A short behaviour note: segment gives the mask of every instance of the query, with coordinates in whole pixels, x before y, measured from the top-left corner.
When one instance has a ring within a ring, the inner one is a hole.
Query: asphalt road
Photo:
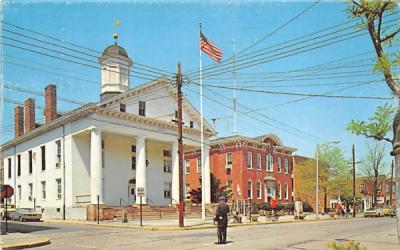
[[[148,231],[136,229],[113,228],[78,225],[47,223],[14,223],[10,228],[16,231],[24,231],[31,234],[49,237],[53,243],[36,249],[154,249],[158,250],[165,249],[215,249],[219,248],[236,249],[327,249],[327,243],[332,241],[355,240],[370,249],[400,249],[400,245],[397,242],[395,226],[396,218],[360,218],[358,219],[329,221],[290,223],[228,228],[228,244],[223,246],[215,245],[216,237],[216,229],[209,229],[182,231]]]

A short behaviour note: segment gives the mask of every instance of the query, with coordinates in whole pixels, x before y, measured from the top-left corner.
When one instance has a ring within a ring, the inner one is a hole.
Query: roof
[[[7,142],[1,145],[2,151],[31,139],[44,133],[63,126],[64,125],[90,115],[94,113],[98,113],[109,116],[113,116],[125,119],[167,127],[174,130],[177,126],[177,124],[163,121],[148,117],[145,117],[133,114],[116,111],[103,107],[104,104],[119,102],[124,99],[149,90],[159,86],[166,86],[171,96],[177,98],[176,92],[176,88],[173,88],[168,78],[163,77],[144,84],[143,84],[131,89],[120,94],[97,103],[89,103],[69,112],[68,112],[54,120],[35,129],[21,136]],[[183,97],[183,108],[189,113],[195,116],[200,122],[200,113]],[[216,133],[213,127],[205,120],[205,133],[210,136]],[[191,128],[183,127],[184,132],[193,133],[199,133],[199,130]]]
[[[115,43],[114,45],[111,45],[104,49],[102,56],[107,56],[111,57],[116,56],[122,56],[128,58],[129,58],[127,53],[125,49],[119,46]]]
[[[270,138],[274,140],[278,139],[280,143],[277,143],[277,145],[272,145],[276,148],[281,148],[289,151],[292,152],[296,151],[298,149],[295,148],[284,146],[278,137],[272,134],[267,135],[255,137],[253,138],[241,135],[234,135],[223,137],[217,138],[213,140],[210,141],[211,145],[216,145],[227,142],[238,141],[242,140],[252,142],[254,143],[265,144],[264,140],[267,138]]]
[[[274,134],[273,134],[269,133],[271,134],[261,135],[263,136],[258,136],[253,138],[254,140],[264,142],[264,140],[268,138],[269,139],[273,140],[277,145],[282,146],[283,146],[283,143],[279,137]]]

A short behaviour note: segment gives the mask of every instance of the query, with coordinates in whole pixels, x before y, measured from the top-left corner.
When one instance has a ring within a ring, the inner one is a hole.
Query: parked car
[[[390,214],[390,216],[393,217],[391,218],[396,217],[396,208],[392,208]]]
[[[379,217],[384,216],[384,212],[383,208],[375,207],[374,208],[370,208],[365,211],[364,213],[364,217]]]
[[[17,221],[15,220],[24,221],[40,221],[42,217],[42,214],[39,212],[35,212],[33,209],[29,208],[17,208],[14,212],[10,212],[9,214],[9,218],[12,220]]]
[[[5,210],[5,204],[1,204],[0,207],[0,217],[3,218],[4,218],[6,214],[5,215],[6,210],[5,212],[6,208]],[[10,213],[15,211],[15,209],[13,205],[8,205],[7,208],[7,214],[9,215]],[[8,217],[9,219],[9,216]]]

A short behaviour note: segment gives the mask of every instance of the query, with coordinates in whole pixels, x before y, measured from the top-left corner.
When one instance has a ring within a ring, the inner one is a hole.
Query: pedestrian
[[[217,222],[217,232],[218,240],[219,241],[214,244],[226,244],[227,232],[228,219],[229,207],[226,203],[225,198],[226,197],[223,196],[219,197],[219,204],[217,208],[214,220],[214,222]]]

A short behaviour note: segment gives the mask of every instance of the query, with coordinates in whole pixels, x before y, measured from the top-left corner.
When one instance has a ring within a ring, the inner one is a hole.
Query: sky
[[[199,89],[194,76],[186,73],[199,70],[199,24],[201,21],[203,33],[224,51],[223,60],[233,56],[233,39],[235,39],[236,53],[249,53],[348,21],[347,6],[342,2],[320,2],[278,31],[261,41],[265,36],[313,4],[311,1],[286,1],[282,2],[260,1],[121,1],[117,2],[85,1],[52,2],[40,1],[11,1],[2,3],[2,17],[4,21],[100,52],[113,42],[113,32],[119,32],[118,44],[125,48],[134,63],[133,72],[137,63],[154,67],[172,73],[176,72],[178,61],[182,64],[185,82],[184,95],[199,109]],[[265,109],[252,114],[252,119],[243,114],[244,109],[237,113],[237,133],[251,137],[272,133],[277,135],[285,145],[299,149],[296,154],[314,156],[317,144],[335,140],[342,141],[339,145],[350,158],[352,144],[356,144],[356,158],[361,159],[366,150],[366,140],[347,131],[346,126],[352,119],[365,120],[372,116],[377,106],[388,102],[393,105],[393,100],[313,98],[277,107],[272,106],[300,98],[293,96],[237,91],[238,103],[252,109]],[[237,85],[242,87],[258,85],[256,89],[317,94],[340,89],[350,85],[334,85],[339,83],[367,81],[383,78],[378,74],[369,73],[349,75],[345,72],[360,70],[368,73],[372,68],[373,47],[369,37],[365,35],[353,39],[244,69],[237,68]],[[48,83],[57,83],[59,96],[83,102],[98,102],[100,90],[100,70],[79,65],[2,45],[2,81],[6,84],[41,92]],[[205,90],[204,107],[205,117],[211,122],[214,117],[218,136],[231,135],[234,131],[232,115],[232,90],[214,88]],[[335,70],[328,76],[321,72],[305,72],[307,78],[319,78],[311,80],[292,79],[288,71],[316,65],[343,58],[351,59],[365,61],[367,65],[362,68],[342,68]],[[383,81],[333,93],[339,95],[376,96],[391,97],[390,91]],[[16,105],[5,102],[3,107],[1,143],[13,139],[13,109]],[[44,98],[4,88],[3,97],[22,102],[29,97],[35,97],[37,105],[44,105]],[[232,75],[230,67],[225,74],[212,78],[205,76],[203,82],[211,85],[232,86]],[[265,75],[261,82],[253,83],[245,74],[284,71],[278,77]],[[59,101],[59,111],[68,111],[78,106]],[[131,77],[130,87],[145,83],[149,80]],[[2,31],[2,35],[38,44],[34,41]],[[216,65],[206,54],[202,55],[203,66]],[[321,84],[326,86],[298,87],[287,87],[292,84]],[[43,121],[42,110],[37,110],[36,121]],[[3,37],[2,42],[22,45]],[[3,24],[3,28],[20,32],[20,30]],[[121,19],[121,23],[117,28],[112,24]],[[214,101],[226,103],[224,107]],[[85,52],[96,54],[93,50]],[[257,45],[247,48],[258,41]],[[387,144],[388,153],[391,146]],[[362,56],[355,56],[370,52]]]

